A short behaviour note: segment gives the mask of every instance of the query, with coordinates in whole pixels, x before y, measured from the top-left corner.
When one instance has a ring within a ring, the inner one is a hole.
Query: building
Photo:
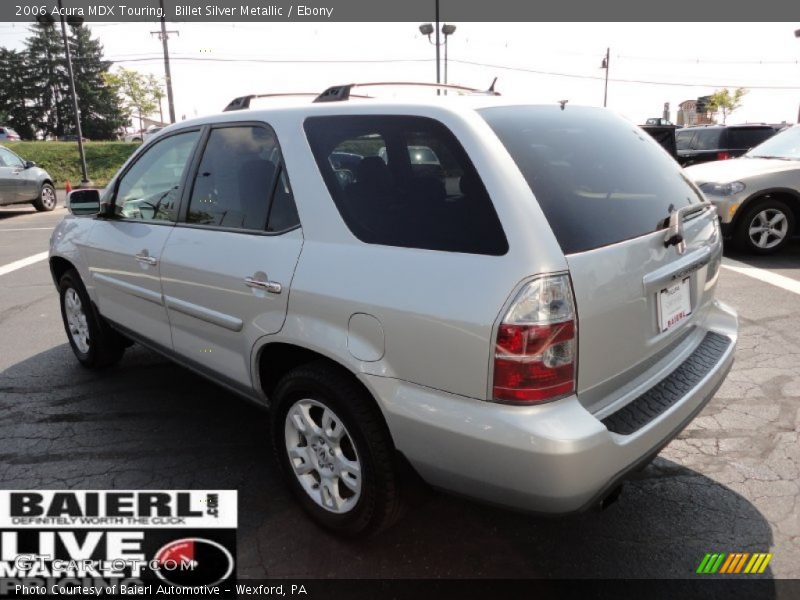
[[[708,113],[698,115],[696,111],[696,99],[690,99],[680,103],[678,108],[676,121],[678,126],[691,126],[698,125],[715,124],[715,121],[710,117]]]

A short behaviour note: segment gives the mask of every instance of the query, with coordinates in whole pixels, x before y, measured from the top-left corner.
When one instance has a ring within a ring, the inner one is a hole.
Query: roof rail
[[[372,98],[372,96],[351,93],[353,88],[398,86],[396,87],[420,87],[456,91],[462,93],[477,94],[499,96],[499,92],[494,89],[497,79],[495,78],[488,90],[483,90],[459,85],[415,82],[379,82],[353,83],[329,87],[320,94],[308,92],[277,93],[263,94],[253,94],[235,98],[224,108],[224,112],[249,109],[252,99],[300,96],[314,96],[314,103],[344,101],[353,98]]]
[[[316,92],[291,92],[288,93],[253,94],[235,98],[223,109],[223,112],[242,110],[250,108],[250,103],[253,99],[287,97],[312,97],[316,98],[320,95]],[[365,98],[369,98],[369,96],[363,95],[357,95],[353,94],[352,97]]]
[[[248,109],[250,105],[251,100],[259,98],[284,97],[301,96],[312,96],[316,97],[319,94],[310,92],[296,92],[294,93],[282,93],[260,94],[253,94],[235,98],[223,109],[223,112]]]
[[[314,103],[343,101],[348,100],[351,96],[351,90],[354,88],[395,86],[402,87],[421,87],[445,90],[451,90],[464,93],[492,95],[499,96],[500,94],[494,90],[496,79],[488,90],[481,90],[464,86],[448,84],[413,82],[378,82],[354,83],[335,86],[330,87],[316,97]]]

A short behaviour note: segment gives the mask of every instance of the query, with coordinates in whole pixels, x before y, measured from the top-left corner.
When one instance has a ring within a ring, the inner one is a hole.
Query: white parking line
[[[25,267],[47,259],[48,257],[48,252],[46,251],[0,266],[0,276],[4,275]]]
[[[744,263],[726,258],[723,258],[722,266],[730,270],[775,286],[794,293],[800,295],[800,281],[763,269],[751,266]]]
[[[22,231],[45,230],[51,230],[55,227],[32,227],[30,228],[10,228],[6,229],[4,228],[0,228],[0,232],[17,232]]]

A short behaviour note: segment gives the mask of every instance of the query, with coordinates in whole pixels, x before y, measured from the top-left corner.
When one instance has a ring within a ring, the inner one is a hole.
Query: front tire
[[[397,520],[401,512],[400,480],[394,446],[383,418],[372,398],[351,376],[324,362],[318,362],[296,368],[286,375],[277,385],[271,412],[271,424],[274,453],[288,486],[311,518],[322,526],[344,536],[353,537],[374,534],[388,527]]]
[[[53,186],[48,183],[44,183],[41,187],[38,198],[32,203],[36,210],[42,212],[49,212],[55,209],[57,202],[56,192]]]
[[[740,248],[749,252],[763,255],[770,254],[780,251],[789,241],[795,232],[795,223],[794,214],[787,204],[780,200],[769,198],[762,201],[757,201],[742,217],[736,232],[736,241]]]
[[[62,318],[69,342],[76,357],[83,366],[92,369],[104,368],[121,360],[125,347],[121,338],[96,311],[76,270],[70,269],[60,279],[59,287]]]

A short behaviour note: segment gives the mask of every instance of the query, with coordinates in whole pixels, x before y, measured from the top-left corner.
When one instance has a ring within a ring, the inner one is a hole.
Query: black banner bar
[[[578,0],[555,2],[536,2],[528,0],[439,0],[441,20],[467,22],[583,22],[696,21],[761,22],[798,20],[800,16],[796,3],[783,0],[761,0],[757,2],[731,2],[727,0],[672,0],[668,3],[646,2],[639,0]],[[301,3],[283,0],[164,0],[165,16],[168,21],[203,22],[405,22],[433,19],[436,0],[311,0]],[[81,17],[88,22],[155,21],[161,17],[160,0],[61,0],[66,15]],[[0,21],[15,22],[31,22],[44,12],[52,16],[58,16],[58,0],[1,0],[0,5]]]

